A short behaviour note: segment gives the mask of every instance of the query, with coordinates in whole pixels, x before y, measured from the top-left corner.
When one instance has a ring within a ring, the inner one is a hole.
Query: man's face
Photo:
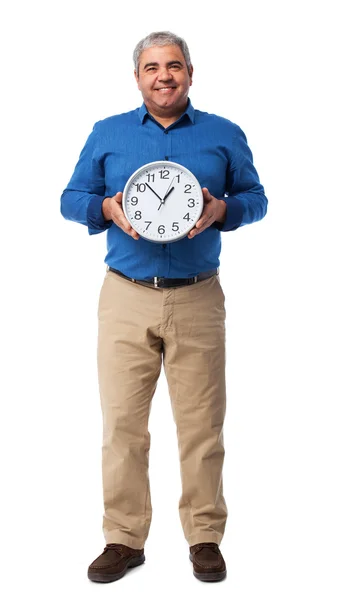
[[[173,116],[184,110],[187,102],[188,92],[192,82],[192,66],[191,69],[191,74],[189,74],[183,54],[179,47],[175,45],[168,46],[154,46],[143,51],[140,57],[139,68],[139,75],[135,71],[135,76],[140,90],[147,108],[152,114]]]

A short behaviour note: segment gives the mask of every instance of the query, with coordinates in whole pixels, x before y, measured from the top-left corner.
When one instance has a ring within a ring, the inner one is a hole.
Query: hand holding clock
[[[197,222],[194,228],[188,233],[188,238],[191,239],[196,235],[202,232],[211,225],[215,222],[224,222],[227,208],[224,200],[219,200],[212,196],[207,188],[202,188],[204,204],[203,210],[200,218]]]
[[[226,205],[223,200],[219,200],[212,196],[207,188],[202,188],[204,203],[204,208],[201,216],[192,230],[188,233],[188,238],[191,239],[196,235],[202,232],[214,222],[223,222],[225,217],[226,209]],[[122,208],[122,192],[118,192],[115,196],[105,198],[102,205],[102,211],[106,220],[111,220],[125,232],[136,240],[138,240],[140,236],[131,226],[126,218]],[[151,189],[161,201],[160,207],[174,188],[169,189],[162,200],[152,188]]]
[[[102,207],[103,215],[106,220],[111,220],[127,234],[137,240],[141,237],[150,241],[162,243],[167,242],[173,242],[186,236],[190,239],[210,226],[215,222],[224,222],[227,208],[224,200],[220,200],[211,195],[207,188],[202,188],[194,175],[185,167],[177,163],[156,161],[142,166],[133,173],[126,183],[124,191],[103,200]],[[172,194],[173,200],[166,211],[160,208],[166,205],[166,200]],[[165,192],[161,191],[163,179],[169,179],[169,184]],[[152,193],[160,202],[158,209],[149,194]]]
[[[103,201],[102,206],[102,210],[105,220],[111,220],[126,233],[132,237],[136,240],[138,240],[140,236],[132,227],[126,218],[124,213],[122,209],[122,200],[123,196],[122,192],[118,192],[117,194],[111,197],[106,197]]]

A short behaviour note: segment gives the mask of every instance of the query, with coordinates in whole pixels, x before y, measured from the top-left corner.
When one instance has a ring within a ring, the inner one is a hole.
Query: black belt
[[[161,277],[155,277],[151,279],[139,280],[129,277],[125,275],[121,272],[113,268],[108,266],[107,269],[132,282],[144,285],[153,285],[153,287],[160,288],[179,287],[193,284],[200,281],[207,279],[213,276],[218,274],[219,270],[218,268],[216,269],[201,273],[196,276],[191,278],[173,279]]]

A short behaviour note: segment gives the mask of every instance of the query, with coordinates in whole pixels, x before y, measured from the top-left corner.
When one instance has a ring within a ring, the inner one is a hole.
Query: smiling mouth
[[[155,89],[158,91],[166,91],[176,89],[173,85],[173,87],[169,86],[165,86],[167,87],[157,88]]]

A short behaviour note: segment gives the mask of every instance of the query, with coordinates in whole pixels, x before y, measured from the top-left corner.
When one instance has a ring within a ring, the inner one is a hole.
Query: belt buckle
[[[165,277],[160,277],[158,276],[153,278],[154,282],[154,287],[157,288],[163,288],[167,286],[163,285],[164,281],[165,281]]]

